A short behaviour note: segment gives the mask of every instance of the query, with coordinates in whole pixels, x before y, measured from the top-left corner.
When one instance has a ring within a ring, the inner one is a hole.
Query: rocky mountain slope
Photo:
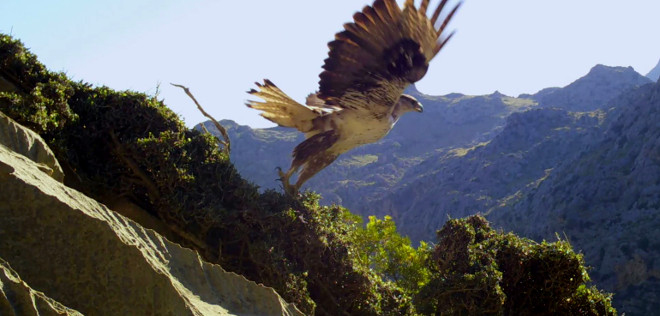
[[[437,163],[420,163],[426,160],[437,161],[491,140],[502,131],[507,118],[512,114],[540,107],[550,107],[573,111],[585,108],[594,109],[607,107],[606,101],[626,90],[651,81],[628,68],[597,65],[588,74],[563,88],[547,88],[533,95],[522,95],[516,98],[503,95],[497,92],[484,96],[468,96],[460,94],[451,94],[444,96],[431,96],[420,93],[413,87],[407,92],[417,97],[425,105],[425,112],[420,115],[404,115],[391,132],[381,141],[355,149],[339,157],[337,161],[309,181],[305,187],[321,193],[326,203],[340,203],[364,215],[373,214],[373,210],[364,207],[368,202],[379,200],[410,185],[409,180],[436,172],[430,166],[437,167]],[[290,163],[291,150],[304,139],[301,134],[291,129],[278,127],[265,129],[252,129],[247,126],[240,126],[230,121],[223,121],[236,145],[232,154],[238,170],[249,179],[263,188],[276,188],[280,185],[276,180],[275,167],[287,168]],[[405,211],[392,207],[391,212],[396,215]],[[208,121],[205,126],[213,132],[214,128]],[[433,238],[431,234],[424,239]]]
[[[660,78],[660,62],[659,60],[658,64],[645,76],[654,81],[658,81]]]
[[[511,195],[545,177],[552,168],[591,142],[599,133],[599,127],[603,120],[604,112],[598,112],[577,114],[558,109],[537,109],[511,115],[504,130],[491,141],[472,148],[458,149],[432,157],[411,168],[396,188],[371,203],[379,215],[392,214],[402,231],[409,235],[413,240],[427,240],[434,234],[435,230],[449,218],[457,218],[480,212],[484,212],[501,203]],[[359,208],[367,208],[367,204],[360,204]]]
[[[615,303],[630,315],[650,315],[660,311],[660,263],[657,259],[660,255],[659,231],[660,221],[660,123],[660,83],[643,86],[612,101],[619,109],[605,126],[602,136],[556,166],[534,186],[529,188],[492,210],[488,218],[504,228],[536,239],[551,238],[557,232],[565,234],[577,248],[583,250],[587,262],[594,267],[592,275],[597,284],[617,293]]]
[[[536,109],[510,115],[503,130],[491,141],[475,147],[459,148],[434,155],[408,170],[399,183],[387,192],[371,199],[366,199],[380,215],[393,214],[401,230],[415,240],[428,240],[436,229],[450,217],[461,217],[478,212],[485,212],[521,193],[527,187],[532,187],[559,163],[571,158],[585,147],[600,139],[601,127],[608,113],[616,113],[616,104],[606,102],[616,96],[616,91],[624,91],[650,81],[629,68],[596,65],[588,74],[563,88],[545,89],[534,95],[524,95],[523,97],[538,100],[540,106]],[[362,203],[358,198],[357,205],[347,204],[357,210],[366,210],[369,204]],[[603,109],[590,112],[567,112],[582,108]],[[579,100],[588,105],[580,106],[573,100]]]
[[[546,90],[533,96],[541,107],[550,107],[561,108],[569,111],[578,112],[591,111],[602,108],[610,100],[624,92],[634,87],[651,82],[650,80],[636,72],[632,67],[610,67],[602,65],[597,65],[592,68],[588,74],[565,87],[561,89]]]

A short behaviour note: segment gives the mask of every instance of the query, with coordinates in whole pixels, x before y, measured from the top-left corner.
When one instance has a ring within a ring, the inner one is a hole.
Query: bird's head
[[[422,105],[417,99],[410,95],[404,94],[402,94],[396,106],[398,112],[402,113],[411,112],[409,111],[423,112],[423,107]]]

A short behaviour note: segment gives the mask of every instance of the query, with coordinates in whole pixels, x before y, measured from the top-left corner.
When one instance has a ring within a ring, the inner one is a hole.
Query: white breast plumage
[[[352,111],[343,115],[338,115],[334,118],[334,123],[336,130],[340,133],[339,138],[333,149],[340,153],[342,153],[358,146],[375,142],[387,135],[397,121],[390,116],[378,118],[368,113],[363,113],[356,111]]]

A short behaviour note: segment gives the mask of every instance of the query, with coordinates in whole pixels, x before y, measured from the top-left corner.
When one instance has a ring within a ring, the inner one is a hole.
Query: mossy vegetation
[[[406,315],[422,314],[453,315],[529,315],[533,314],[614,315],[609,296],[588,285],[588,275],[581,257],[564,241],[540,244],[492,230],[481,216],[449,221],[440,231],[436,247],[424,243],[414,249],[409,240],[399,235],[391,218],[371,218],[365,226],[359,217],[339,206],[320,206],[317,194],[307,192],[295,199],[274,191],[259,192],[255,186],[242,178],[224,152],[218,149],[214,137],[186,128],[179,118],[155,97],[128,91],[121,92],[69,80],[62,74],[50,73],[18,41],[0,34],[0,111],[41,134],[51,146],[65,170],[65,183],[103,202],[120,196],[129,199],[164,224],[168,236],[174,236],[177,242],[195,249],[207,260],[255,281],[275,288],[287,301],[295,303],[305,313],[323,315]]]

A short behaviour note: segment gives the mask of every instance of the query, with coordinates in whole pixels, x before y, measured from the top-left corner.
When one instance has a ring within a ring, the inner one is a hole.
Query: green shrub
[[[567,241],[547,242],[539,243],[510,234],[499,233],[490,228],[486,220],[479,216],[473,216],[466,219],[453,219],[447,222],[438,233],[438,243],[435,249],[431,266],[432,275],[431,280],[414,299],[419,311],[426,314],[471,315],[616,315],[616,311],[611,305],[611,296],[587,286],[589,279],[581,254],[576,254]]]
[[[77,116],[69,109],[67,102],[73,92],[70,81],[62,74],[48,72],[43,65],[38,62],[35,56],[25,49],[21,43],[6,35],[0,34],[0,111],[11,117],[18,122],[42,134],[53,132],[63,127],[67,122],[75,120]]]
[[[411,295],[416,292],[429,281],[430,272],[426,265],[432,248],[426,243],[422,241],[417,249],[412,247],[410,239],[397,234],[395,223],[390,216],[386,216],[381,220],[374,216],[370,216],[369,221],[365,227],[356,227],[353,232],[352,243],[357,250],[357,263],[361,266],[374,271],[386,280],[394,282],[396,286]]]

